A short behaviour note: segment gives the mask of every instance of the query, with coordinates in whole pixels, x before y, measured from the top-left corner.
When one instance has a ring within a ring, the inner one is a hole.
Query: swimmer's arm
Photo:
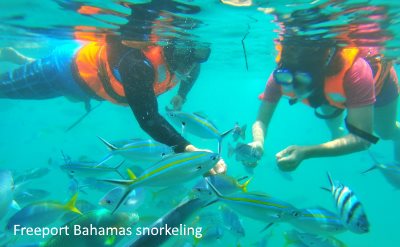
[[[304,153],[306,158],[324,157],[331,156],[336,156],[343,155],[364,150],[370,147],[370,143],[369,142],[353,134],[350,133],[345,136],[336,139],[319,145],[311,146],[304,146]],[[369,133],[373,133],[373,105],[366,106],[355,108],[349,108],[348,111],[347,121],[351,124],[357,128]]]
[[[258,113],[257,118],[252,127],[253,143],[257,143],[262,147],[264,146],[264,142],[270,122],[275,111],[277,104],[278,103],[273,103],[266,101],[262,101],[261,105],[260,105]]]
[[[165,118],[160,115],[158,109],[158,102],[153,87],[154,75],[154,71],[140,60],[138,61],[128,61],[124,63],[119,70],[122,80],[127,100],[141,128],[154,139],[169,146],[173,147],[175,152],[183,152],[190,143],[185,139],[167,122]]]

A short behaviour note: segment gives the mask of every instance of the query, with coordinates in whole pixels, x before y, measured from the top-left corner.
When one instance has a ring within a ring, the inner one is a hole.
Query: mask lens
[[[312,82],[312,77],[309,73],[305,72],[296,72],[295,75],[295,80],[300,84],[306,86],[310,85]]]
[[[276,70],[275,70],[273,75],[275,80],[277,84],[284,85],[292,85],[293,81],[293,75],[289,70],[283,69],[278,69]]]

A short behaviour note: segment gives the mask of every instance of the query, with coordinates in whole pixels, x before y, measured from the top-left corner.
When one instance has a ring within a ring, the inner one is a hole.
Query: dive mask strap
[[[348,122],[347,117],[345,119],[345,123],[346,127],[350,133],[351,133],[371,143],[376,144],[379,140],[379,138],[378,137],[371,134],[367,132],[356,127]]]

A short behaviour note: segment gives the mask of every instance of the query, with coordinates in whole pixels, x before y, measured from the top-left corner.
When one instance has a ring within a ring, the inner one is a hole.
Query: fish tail
[[[121,167],[125,162],[125,160],[123,160],[120,164],[115,167],[114,170],[122,177],[120,178],[124,178],[124,177],[120,171],[119,170]]]
[[[229,130],[222,133],[220,139],[223,139],[225,137],[235,129],[236,128],[233,128]]]
[[[377,167],[378,166],[374,165],[373,166],[366,170],[360,173],[363,174],[364,174],[376,169]]]
[[[76,209],[76,204],[75,206],[77,200],[78,194],[79,193],[75,193],[75,194],[65,206],[66,209],[72,212],[82,215],[82,213],[77,207]]]
[[[102,165],[113,157],[113,153],[111,153],[109,154],[102,159],[95,167],[95,168],[98,167]]]
[[[132,180],[136,180],[137,178],[137,177],[131,169],[127,168],[127,172],[130,179]]]
[[[240,184],[240,188],[241,188],[243,192],[247,192],[247,187],[249,183],[250,183],[253,178],[251,178],[246,181],[246,182],[241,185]]]
[[[103,138],[99,136],[98,137],[100,140],[101,141],[105,144],[110,151],[114,151],[118,149],[116,146],[107,141]]]
[[[121,198],[112,212],[112,214],[117,210],[127,197],[130,193],[132,190],[132,188],[126,188],[124,194]]]
[[[242,132],[241,130],[241,134],[240,136],[244,141],[246,137],[246,134],[247,124],[244,124],[241,128]]]

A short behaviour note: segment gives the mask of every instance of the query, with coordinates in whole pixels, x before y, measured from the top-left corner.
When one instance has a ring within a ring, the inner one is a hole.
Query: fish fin
[[[366,170],[360,173],[363,174],[364,174],[376,169],[378,167],[375,165]]]
[[[246,136],[246,134],[247,124],[244,124],[241,128],[241,133],[240,138],[241,136],[242,140],[245,140]]]
[[[247,187],[249,183],[250,183],[253,178],[248,179],[245,183],[244,183],[240,185],[240,189],[241,188],[243,192],[247,192]]]
[[[235,129],[233,128],[231,129],[226,131],[221,134],[221,139],[223,139],[225,137]]]
[[[228,157],[231,157],[233,155],[234,151],[235,150],[231,144],[232,143],[228,143]]]
[[[126,188],[124,193],[122,197],[121,198],[112,212],[113,215],[114,213],[120,206],[125,200],[129,194],[130,194],[133,189],[134,188]]]
[[[109,160],[113,157],[113,153],[108,154],[106,157],[105,157],[97,164],[93,167],[96,168],[103,165],[103,164]]]
[[[133,184],[134,181],[132,180],[124,180],[120,179],[122,180],[114,179],[105,179],[101,180],[97,180],[100,181],[110,183],[111,183],[118,186],[125,186],[125,187],[130,185]]]
[[[331,190],[327,188],[323,187],[320,187],[321,189],[326,191],[331,192]]]
[[[78,194],[79,193],[75,193],[74,197],[73,195],[69,202],[66,203],[65,208],[70,211],[78,214],[82,215],[82,213],[77,207],[76,209],[76,204],[75,206],[77,200]]]
[[[327,176],[329,180],[331,187],[332,189],[334,187],[334,183],[331,176],[329,172],[327,172]]]
[[[248,178],[247,174],[246,176],[240,177],[236,179],[238,181],[236,182],[241,182],[243,180]]]
[[[114,168],[114,169],[121,177],[122,178],[124,179],[124,177],[120,171],[119,170],[121,166],[125,163],[125,160],[121,161],[123,162],[119,162],[121,163]]]
[[[269,229],[274,223],[275,222],[271,222],[263,228],[260,232],[261,233]]]
[[[206,176],[205,178],[204,178],[207,183],[215,194],[219,197],[223,198],[224,197],[215,187],[209,180]]]
[[[137,177],[131,169],[127,168],[127,172],[130,179],[132,180],[136,180],[137,178]]]
[[[213,204],[219,201],[217,200],[219,199],[216,199],[212,201],[203,206],[202,208],[204,208]]]
[[[107,141],[103,138],[99,136],[98,137],[100,140],[101,141],[105,144],[110,151],[114,151],[118,149],[116,146]]]
[[[13,200],[10,206],[12,208],[18,211],[22,209],[21,208],[19,204],[14,200]]]
[[[208,119],[208,116],[203,112],[193,112],[193,114],[199,117],[206,119]]]

